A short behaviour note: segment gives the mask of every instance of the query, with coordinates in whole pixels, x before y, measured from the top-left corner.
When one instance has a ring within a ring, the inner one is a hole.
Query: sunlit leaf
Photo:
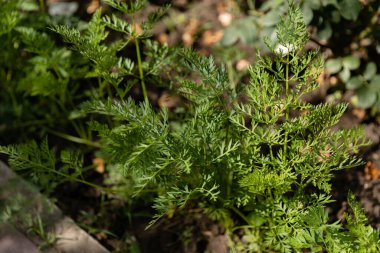
[[[372,106],[375,102],[377,97],[376,93],[375,93],[371,90],[365,87],[363,87],[359,89],[357,93],[357,105],[360,107],[364,108],[368,108]]]
[[[344,69],[339,73],[339,76],[343,82],[347,82],[349,79],[351,75],[350,70],[346,68],[342,68]]]
[[[340,58],[335,58],[337,59],[330,59],[326,61],[326,69],[327,69],[329,73],[334,74],[340,71],[342,67],[342,62]]]
[[[361,7],[361,6],[358,0],[342,0],[339,4],[339,10],[341,14],[345,19],[352,20],[356,20],[359,14]]]
[[[354,70],[358,68],[360,65],[360,59],[358,57],[351,55],[350,55],[343,58],[342,61],[344,67],[350,70]]]
[[[346,84],[346,88],[349,89],[355,89],[359,88],[362,84],[363,82],[360,76],[355,76],[348,80],[348,82]]]
[[[365,70],[363,74],[363,76],[366,80],[370,80],[376,73],[377,71],[377,67],[375,63],[373,62],[371,62],[367,64]]]

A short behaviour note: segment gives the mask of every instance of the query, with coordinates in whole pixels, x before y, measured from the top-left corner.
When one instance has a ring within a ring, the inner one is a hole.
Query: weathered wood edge
[[[36,189],[35,187],[18,176],[8,167],[4,163],[0,161],[0,189],[4,198],[15,198],[18,196],[22,196],[25,200],[23,203],[23,212],[29,213],[33,216],[39,216],[46,227],[46,231],[52,235],[56,240],[52,247],[43,250],[43,252],[48,253],[58,252],[65,253],[109,253],[109,251],[99,244],[96,240],[75,224],[75,222],[70,218],[63,216],[62,212]],[[41,245],[42,240],[36,236],[32,236],[21,228],[17,228],[18,232],[16,232],[18,236],[23,235],[25,240],[29,240],[36,245]],[[4,227],[9,227],[9,224],[4,226],[3,224],[3,232],[0,236],[0,242],[7,236],[11,236],[12,234],[11,230],[4,229]],[[32,247],[30,252],[38,252],[40,251],[33,251]],[[14,246],[20,246],[20,244]]]

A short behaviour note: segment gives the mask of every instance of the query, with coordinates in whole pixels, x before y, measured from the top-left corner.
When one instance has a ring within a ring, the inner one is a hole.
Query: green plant
[[[266,36],[271,36],[275,37],[275,29],[279,21],[278,17],[282,16],[286,11],[287,1],[283,0],[275,1],[266,1],[262,3],[258,3],[253,0],[238,1],[243,10],[248,10],[249,16],[238,19],[232,22],[230,26],[226,28],[221,44],[226,45],[231,45],[239,40],[245,44],[257,46],[265,50],[262,39]],[[305,23],[314,27],[317,29],[317,39],[328,39],[333,35],[333,31],[337,30],[345,21],[356,21],[361,11],[362,6],[359,0],[306,0],[293,1],[301,7]]]
[[[153,25],[166,12],[167,6],[158,8],[147,17],[145,21],[137,22],[137,14],[147,5],[145,0],[133,1],[132,5],[119,1],[103,1],[129,17],[125,20],[115,14],[102,16],[101,9],[97,10],[89,23],[80,22],[74,18],[51,17],[43,11],[44,7],[39,8],[36,1],[24,0],[13,1],[1,0],[0,11],[1,15],[0,22],[1,26],[0,37],[3,47],[0,57],[5,60],[0,62],[1,69],[0,76],[2,90],[0,116],[6,120],[1,124],[0,131],[11,140],[23,127],[29,130],[17,138],[19,142],[25,141],[28,135],[37,135],[40,139],[48,133],[73,142],[96,147],[86,126],[86,120],[76,110],[77,105],[91,98],[105,99],[109,97],[118,97],[122,99],[135,84],[140,83],[144,99],[148,99],[146,84],[162,85],[170,86],[170,72],[177,67],[174,63],[176,51],[149,39]],[[74,50],[59,46],[51,30],[60,33],[66,42],[69,42]],[[125,48],[134,42],[136,59],[125,57]],[[106,29],[111,28],[122,35],[114,34]],[[110,32],[115,39],[108,40]],[[12,143],[9,139],[4,143]]]
[[[363,163],[353,155],[367,142],[361,139],[361,128],[332,130],[346,109],[347,104],[330,104],[312,105],[302,100],[301,96],[317,88],[317,78],[323,70],[323,62],[316,51],[303,52],[308,36],[301,12],[290,8],[287,18],[282,20],[277,27],[277,39],[273,42],[267,39],[266,44],[275,57],[273,62],[270,58],[258,56],[258,61],[250,70],[251,82],[243,88],[241,93],[229,84],[228,74],[224,67],[219,68],[215,65],[212,57],[204,58],[189,50],[183,50],[182,56],[191,70],[199,74],[199,82],[183,79],[178,91],[191,101],[187,118],[179,122],[169,122],[167,111],[156,112],[147,102],[137,104],[131,99],[120,101],[111,100],[87,102],[81,105],[84,112],[102,114],[112,118],[121,124],[113,128],[93,121],[92,128],[97,131],[102,140],[103,156],[135,181],[136,194],[150,189],[156,189],[158,196],[153,207],[158,211],[152,223],[166,215],[170,217],[180,208],[186,207],[188,203],[194,201],[212,218],[221,222],[231,231],[244,228],[246,244],[242,243],[242,251],[257,252],[274,250],[284,252],[301,252],[306,249],[317,251],[326,250],[330,252],[374,252],[379,249],[379,232],[366,225],[357,206],[350,195],[350,202],[355,215],[349,218],[347,228],[338,222],[330,223],[325,207],[330,201],[331,181],[334,171],[356,167]]]
[[[139,11],[144,8],[147,0],[142,0],[134,1],[129,3],[116,0],[106,0],[105,3],[126,15],[130,20],[125,20],[114,14],[101,17],[101,11],[100,9],[95,12],[86,32],[82,34],[78,29],[65,26],[55,26],[50,29],[62,35],[65,42],[72,44],[73,49],[77,51],[92,62],[92,70],[87,75],[98,79],[99,84],[98,91],[99,98],[103,98],[106,93],[109,97],[113,97],[113,89],[115,90],[118,97],[123,98],[127,93],[136,83],[140,82],[143,95],[145,101],[148,101],[148,97],[146,85],[146,79],[154,77],[161,73],[165,73],[162,70],[173,60],[174,54],[174,50],[151,40],[148,40],[154,23],[165,14],[168,6],[159,8],[148,16],[147,20],[139,24],[136,20],[136,16]],[[116,55],[132,42],[134,42],[137,61],[137,65],[129,58]],[[115,40],[110,44],[103,43],[110,33],[105,28],[107,27],[122,34],[120,39]],[[142,62],[142,53],[140,47],[141,40],[145,42],[144,54],[151,59],[149,62]]]
[[[190,50],[181,50],[180,56],[198,81],[176,78],[178,92],[187,98],[186,113],[172,121],[168,110],[156,111],[149,103],[146,92],[146,81],[158,75],[160,63],[171,62],[174,56],[168,48],[147,40],[145,54],[151,62],[142,63],[139,40],[145,39],[145,34],[138,32],[133,13],[141,9],[145,1],[137,1],[130,4],[114,0],[106,3],[126,14],[131,14],[132,25],[115,15],[102,18],[100,9],[94,16],[84,31],[66,26],[52,26],[52,30],[62,35],[82,57],[83,62],[91,62],[91,67],[85,76],[99,80],[97,90],[86,90],[90,95],[76,101],[83,102],[80,107],[71,106],[72,117],[90,121],[85,140],[90,136],[89,128],[99,133],[100,141],[92,144],[100,149],[99,154],[108,162],[108,168],[119,169],[134,189],[133,193],[136,197],[150,191],[156,196],[153,206],[156,210],[151,226],[159,219],[166,216],[170,218],[180,209],[184,209],[192,203],[201,209],[211,218],[224,224],[231,238],[231,250],[239,252],[266,252],[270,251],[291,252],[315,251],[342,252],[376,252],[379,248],[379,232],[366,225],[367,220],[351,194],[348,202],[354,211],[352,216],[347,215],[347,227],[338,222],[331,223],[325,208],[330,201],[331,181],[335,171],[355,167],[363,163],[355,155],[360,147],[366,144],[360,128],[332,130],[347,108],[347,104],[329,104],[313,105],[302,100],[301,96],[318,88],[316,80],[323,69],[323,61],[316,51],[308,51],[304,48],[309,39],[301,11],[291,6],[287,17],[281,20],[277,28],[276,39],[264,41],[275,58],[257,56],[258,61],[249,71],[251,79],[249,84],[230,85],[231,80],[225,67],[217,67],[212,57],[202,57]],[[0,152],[9,155],[9,162],[14,169],[28,174],[40,184],[53,186],[70,180],[86,184],[106,191],[110,190],[83,180],[83,152],[60,150],[60,159],[55,158],[55,151],[44,141],[39,145],[32,141],[28,144],[0,147]],[[125,98],[128,91],[135,83],[140,83],[145,102],[137,103],[131,98]],[[132,60],[119,55],[131,39],[135,42],[137,68]],[[105,42],[107,26],[128,37],[109,44]],[[22,29],[26,37],[25,44],[31,38],[38,38],[33,31]],[[151,21],[140,27],[149,28]],[[238,230],[243,232],[243,238],[238,237]],[[39,45],[32,42],[29,46]]]
[[[74,19],[59,20],[39,12],[35,1],[12,1],[2,0],[0,7],[2,27],[7,27],[0,35],[0,39],[3,49],[0,53],[2,60],[0,64],[1,68],[0,75],[2,93],[1,94],[1,103],[0,116],[3,120],[0,130],[4,138],[2,144],[9,143],[23,142],[31,135],[41,138],[48,132],[55,132],[63,135],[63,128],[67,131],[65,136],[76,135],[76,140],[92,144],[81,121],[72,117],[71,112],[76,104],[84,98],[78,82],[85,82],[84,77],[87,72],[86,62],[72,54],[68,49],[56,45],[54,38],[48,33],[46,26],[59,22],[76,23]]]
[[[332,57],[326,62],[326,67],[329,73],[333,75],[338,74],[339,80],[347,90],[354,90],[353,105],[360,108],[371,108],[371,115],[379,112],[378,85],[376,64],[380,50],[379,43],[379,20],[380,6],[378,1],[338,0],[325,1],[315,0],[309,1],[295,1],[301,8],[305,22],[312,32],[312,41],[326,49],[327,54],[333,53]],[[273,36],[278,19],[285,11],[286,1],[268,1],[261,3],[250,1],[239,1],[240,6],[248,6],[250,15],[236,20],[226,29],[221,44],[230,45],[239,40],[246,44],[253,44],[261,48],[261,43],[255,43],[263,39],[263,35]],[[338,90],[331,98],[342,95],[340,94],[346,91]],[[361,61],[367,62],[365,66],[360,66]]]
[[[0,132],[3,137],[1,145],[29,142],[28,143],[14,146],[2,147],[2,152],[18,158],[10,161],[14,168],[31,180],[47,193],[51,193],[57,185],[70,181],[75,181],[97,186],[84,180],[83,174],[93,167],[77,163],[68,165],[65,157],[69,156],[83,162],[83,157],[93,152],[95,148],[99,148],[99,143],[93,140],[93,136],[86,123],[91,120],[78,112],[77,105],[90,98],[102,100],[108,97],[123,98],[134,84],[141,83],[144,100],[148,99],[145,84],[170,85],[171,80],[166,81],[174,64],[175,50],[148,39],[153,25],[166,12],[167,6],[158,9],[151,13],[144,22],[136,23],[136,14],[146,6],[146,0],[134,1],[132,5],[118,1],[105,1],[106,3],[127,15],[131,20],[125,20],[114,14],[102,17],[100,8],[93,16],[89,23],[79,22],[73,18],[60,19],[48,16],[35,2],[1,0],[0,11],[0,21],[1,25],[0,38],[4,49],[0,53],[1,60],[0,86],[3,91],[0,95],[0,117],[5,120],[0,123]],[[123,49],[131,43],[135,43],[137,63],[132,59],[125,57]],[[72,43],[72,50],[57,43],[51,30],[61,33],[65,41]],[[113,34],[117,39],[105,42],[109,33],[107,26],[121,33],[120,37]],[[44,139],[47,134],[59,137],[58,141],[51,142],[49,147]],[[74,147],[73,142],[84,145],[81,149]],[[144,49],[140,50],[140,42],[144,42]],[[30,136],[36,136],[35,141],[30,141]]]
[[[354,71],[358,69],[360,65],[360,59],[356,57],[352,56],[347,56],[343,58],[337,58],[331,59],[326,62],[326,67],[330,74],[336,74],[338,71],[340,79],[344,82],[347,89],[356,91],[356,95],[353,97],[353,101],[356,106],[363,108],[368,108],[373,107],[377,112],[380,109],[379,104],[380,93],[379,86],[380,80],[380,76],[377,72],[377,67],[374,62],[370,62],[366,65],[364,70],[362,74],[352,76],[351,71]]]
[[[305,23],[308,24],[314,25],[318,27],[318,38],[323,39],[329,39],[333,34],[334,29],[346,21],[356,21],[359,16],[361,11],[362,5],[359,0],[339,0],[341,1],[334,0],[330,1],[330,0],[321,1],[317,0],[312,0],[310,1],[300,1],[302,4],[302,10],[304,17]]]
[[[326,61],[326,68],[331,74],[335,74],[339,72],[339,76],[343,82],[348,82],[351,76],[351,71],[357,70],[360,66],[360,59],[355,56],[349,55],[342,58],[338,57],[333,59],[330,59]]]

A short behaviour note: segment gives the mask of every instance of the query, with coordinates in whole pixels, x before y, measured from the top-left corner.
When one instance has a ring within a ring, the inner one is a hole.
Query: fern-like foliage
[[[64,150],[61,152],[60,159],[57,159],[54,151],[49,148],[47,139],[44,139],[39,146],[35,141],[24,144],[5,146],[0,146],[0,152],[9,156],[8,161],[10,165],[16,172],[32,181],[36,185],[47,194],[51,194],[58,185],[68,180],[72,180],[74,181],[82,176],[83,155],[77,151],[69,150]]]
[[[51,29],[62,36],[64,41],[72,45],[72,49],[78,52],[93,63],[93,69],[86,77],[99,77],[100,79],[98,91],[99,97],[103,97],[105,88],[109,96],[113,96],[113,92],[111,88],[115,91],[118,97],[123,98],[127,93],[136,83],[140,82],[146,99],[145,79],[151,78],[156,83],[162,83],[158,77],[165,72],[165,67],[172,68],[173,59],[176,55],[176,49],[169,49],[166,45],[161,46],[149,40],[154,23],[156,22],[166,13],[168,6],[162,7],[151,13],[143,23],[139,24],[135,23],[135,16],[146,6],[146,1],[142,0],[127,2],[116,0],[106,0],[105,3],[128,16],[130,20],[127,20],[116,13],[109,15],[102,15],[102,10],[98,9],[94,14],[85,31],[81,32],[77,28],[61,25],[52,26]],[[138,59],[137,64],[130,59],[122,56],[122,51],[129,43],[135,43],[136,47],[136,54]],[[105,40],[109,34],[108,28],[121,34],[122,38],[106,44]],[[147,58],[147,62],[142,62],[141,50],[139,45],[140,41],[146,42],[147,47],[144,52]]]
[[[111,69],[117,66],[118,60],[116,56],[117,49],[100,43],[108,36],[108,32],[105,31],[105,24],[103,24],[101,17],[101,11],[97,10],[94,14],[90,22],[86,31],[82,34],[75,28],[60,25],[52,27],[51,29],[63,36],[64,41],[71,44],[73,49],[77,51],[94,63],[93,76],[103,77],[108,82],[117,87],[121,81],[121,77],[117,75],[112,75]],[[100,87],[101,91],[104,87]]]
[[[98,79],[97,93],[92,101],[81,103],[80,114],[99,114],[89,125],[100,137],[101,153],[111,168],[120,168],[120,172],[132,181],[135,196],[153,191],[157,196],[153,205],[157,212],[151,224],[166,215],[170,217],[180,208],[185,208],[190,201],[199,205],[210,217],[223,223],[234,238],[233,230],[241,228],[245,236],[232,241],[231,249],[240,252],[380,252],[379,232],[366,225],[366,219],[352,195],[348,197],[354,215],[347,215],[347,227],[338,222],[330,223],[325,207],[330,202],[331,180],[335,171],[362,165],[362,161],[354,156],[362,145],[366,145],[360,128],[332,130],[347,108],[347,104],[328,104],[314,105],[301,100],[302,95],[318,88],[317,78],[323,70],[323,61],[316,51],[304,52],[308,37],[301,12],[292,6],[277,28],[277,39],[265,41],[274,58],[258,56],[258,62],[249,68],[250,83],[240,85],[241,91],[230,83],[226,69],[216,65],[212,57],[202,57],[190,50],[183,50],[179,53],[186,67],[198,77],[193,80],[179,80],[177,92],[188,99],[187,110],[181,119],[173,122],[167,110],[157,112],[149,103],[146,95],[142,104],[125,97],[129,89],[137,83],[141,83],[142,91],[146,94],[145,81],[153,82],[157,76],[170,69],[177,50],[146,40],[153,22],[163,15],[165,8],[153,13],[144,24],[135,24],[135,14],[144,7],[146,1],[132,1],[106,0],[107,4],[128,16],[130,20],[125,20],[120,15],[102,16],[102,9],[96,12],[85,30],[59,25],[51,27],[87,61],[93,63],[86,77]],[[56,50],[54,43],[47,34],[24,26],[15,27],[16,18],[5,18],[4,31],[13,30],[18,33],[26,51],[36,55],[29,60],[33,65],[33,76],[28,75],[17,86],[27,91],[29,81],[42,80],[28,91],[30,95],[45,97],[59,97],[58,108],[65,108],[68,89],[70,83],[64,62],[72,54],[66,49]],[[78,151],[62,151],[58,160],[44,140],[39,146],[34,141],[28,144],[0,147],[0,152],[7,154],[12,167],[31,178],[50,192],[57,185],[67,180],[90,184],[81,179],[83,158]],[[124,47],[131,41],[135,42],[137,61],[120,56]],[[110,44],[106,42],[109,29],[121,33],[123,38]],[[147,62],[143,63],[139,43],[145,40]],[[5,8],[15,8],[10,2],[3,0]],[[8,76],[11,71],[0,72],[2,77]],[[72,125],[79,130],[84,126]]]
[[[250,68],[251,80],[239,94],[229,83],[225,68],[216,66],[212,57],[201,57],[190,50],[185,50],[180,53],[189,69],[200,74],[198,82],[188,80],[182,81],[178,90],[192,102],[186,118],[175,127],[170,123],[166,112],[156,113],[148,103],[136,104],[131,100],[86,103],[82,106],[83,112],[104,114],[112,117],[121,124],[114,128],[95,122],[91,125],[101,135],[106,157],[123,169],[124,173],[135,180],[137,194],[148,188],[157,188],[158,194],[154,207],[157,211],[154,221],[166,214],[170,215],[190,201],[197,202],[210,216],[223,222],[229,228],[241,222],[245,223],[248,244],[235,245],[235,249],[242,248],[244,252],[302,252],[307,249],[314,252],[324,250],[331,252],[374,252],[379,249],[378,233],[366,225],[357,205],[352,204],[356,218],[349,219],[350,226],[346,229],[338,222],[331,224],[324,207],[330,202],[331,180],[334,171],[359,166],[363,162],[353,155],[367,142],[361,136],[361,128],[336,130],[332,129],[347,108],[347,104],[329,104],[313,105],[302,100],[300,96],[317,88],[317,78],[323,70],[323,61],[315,51],[303,52],[308,38],[300,11],[291,6],[288,15],[278,27],[276,42],[266,41],[274,56],[274,60],[259,55],[257,63]]]
[[[1,29],[8,27],[4,34],[0,34],[0,41],[2,48],[0,55],[0,87],[2,91],[0,97],[0,117],[5,127],[1,127],[0,132],[2,136],[2,145],[9,143],[15,143],[30,140],[30,136],[40,137],[46,134],[47,129],[56,128],[62,129],[68,125],[81,125],[76,122],[72,123],[68,118],[71,111],[78,100],[82,100],[86,95],[76,93],[79,87],[79,79],[84,83],[83,79],[87,70],[86,61],[82,59],[78,59],[70,50],[56,45],[55,40],[46,29],[49,24],[59,22],[53,18],[41,13],[37,13],[38,5],[37,1],[7,1],[3,0],[0,4],[0,17]],[[17,22],[10,22],[6,16],[12,15],[17,17]],[[72,21],[67,18],[66,22]]]
[[[20,3],[20,1],[16,0],[15,1],[9,0],[1,0],[0,3],[0,17],[1,15],[0,24],[0,36],[8,33],[16,26],[21,17],[20,13],[16,9]]]

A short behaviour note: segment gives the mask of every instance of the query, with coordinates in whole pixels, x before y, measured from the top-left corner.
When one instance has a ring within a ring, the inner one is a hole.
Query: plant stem
[[[246,224],[250,224],[250,222],[246,216],[241,212],[236,207],[232,206],[231,209],[246,222],[248,223]]]
[[[119,190],[115,190],[110,188],[104,187],[100,185],[92,183],[88,181],[82,179],[70,177],[70,175],[68,175],[59,171],[55,170],[49,170],[51,171],[67,179],[67,180],[71,180],[76,182],[81,183],[86,185],[97,189],[106,192],[110,193],[123,192]]]
[[[135,40],[136,51],[137,55],[138,65],[140,77],[142,90],[145,102],[147,103],[149,102],[148,98],[145,84],[144,80],[144,76],[142,66],[140,51],[139,43],[139,39],[137,37]]]
[[[370,21],[369,25],[359,34],[358,39],[359,40],[363,39],[369,35],[373,30],[375,27],[380,15],[380,7],[379,7],[374,14]]]
[[[49,132],[54,135],[58,136],[65,139],[76,143],[83,144],[94,147],[99,148],[102,146],[99,143],[90,141],[91,140],[84,139],[70,135],[63,133],[52,130],[46,130]]]
[[[286,74],[285,79],[286,77],[285,84],[285,102],[287,101],[289,90],[289,54],[287,55],[286,66]],[[285,134],[284,147],[283,158],[285,162],[287,155],[288,133],[286,130]],[[289,118],[289,108],[287,104],[287,103],[283,106],[286,106],[285,121],[287,122]]]
[[[247,5],[248,3],[249,10],[255,10],[255,0],[247,0]]]
[[[234,72],[233,67],[233,66],[231,62],[232,61],[227,61],[227,71],[230,83],[230,87],[233,89],[235,89],[235,80],[233,70]]]
[[[40,10],[40,12],[45,13],[46,12],[45,1],[46,0],[39,0]]]
[[[232,185],[233,179],[233,171],[230,171],[228,174],[227,190],[227,198],[230,198]]]

